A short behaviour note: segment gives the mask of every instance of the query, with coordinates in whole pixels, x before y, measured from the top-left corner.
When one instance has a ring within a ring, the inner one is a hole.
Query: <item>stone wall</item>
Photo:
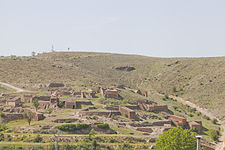
[[[16,120],[23,119],[24,117],[22,113],[4,113],[4,117],[7,121],[11,121]]]
[[[151,122],[136,123],[131,123],[128,125],[135,127],[145,127],[156,126],[160,126],[171,125],[171,121],[169,120],[165,120],[163,121],[157,121],[153,122],[149,123]]]
[[[35,99],[43,101],[50,101],[51,96],[36,96],[32,99]]]
[[[91,101],[76,101],[76,105],[93,105]]]
[[[105,91],[104,96],[106,98],[111,98],[118,99],[119,97],[118,91],[116,90],[111,90],[109,89]]]
[[[39,108],[42,109],[46,109],[50,108],[51,104],[51,102],[47,101],[40,101],[39,104]]]
[[[137,128],[136,130],[138,131],[152,133],[153,132],[152,128]]]
[[[65,101],[65,103],[64,108],[71,109],[76,109],[76,102],[74,101]]]
[[[152,122],[152,125],[155,126],[165,126],[167,124],[171,125],[171,121],[170,120],[167,120],[163,121],[158,121]]]
[[[124,106],[126,107],[133,110],[139,110],[140,109],[138,105],[128,105]]]
[[[32,120],[36,121],[43,120],[45,118],[43,113],[34,113],[33,119]]]
[[[107,106],[103,107],[104,109],[109,110],[114,110],[118,111],[119,110],[119,106],[117,105],[118,106],[113,105],[111,106]]]
[[[93,116],[94,115],[99,116],[103,116],[108,117],[110,115],[121,115],[121,113],[117,111],[112,112],[100,111],[92,111],[88,112],[84,111],[78,112],[79,115],[84,116]]]
[[[152,111],[167,112],[168,112],[168,106],[166,105],[151,105],[143,103],[139,103],[138,105],[141,110],[152,112]]]
[[[24,95],[23,98],[23,102],[28,103],[32,103],[33,99],[34,96],[32,95]]]

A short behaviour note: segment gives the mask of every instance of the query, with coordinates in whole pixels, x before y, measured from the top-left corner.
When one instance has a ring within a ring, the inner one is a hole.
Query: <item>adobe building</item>
[[[56,97],[51,96],[53,97],[50,97],[50,102],[53,103],[58,103],[59,102],[59,98],[55,96]]]
[[[76,102],[74,101],[65,101],[65,103],[64,108],[69,109],[76,109]]]
[[[129,108],[122,106],[119,107],[119,112],[122,113],[120,114],[126,117],[131,119],[135,119],[136,117],[136,112],[133,110]]]
[[[20,97],[15,97],[13,98],[12,98],[6,101],[6,105],[14,107],[16,107],[20,105],[21,99]]]
[[[24,95],[23,98],[23,102],[28,103],[32,103],[33,101],[33,99],[35,96],[31,94],[29,95]]]
[[[37,121],[42,120],[45,118],[43,113],[40,113],[36,112],[35,114],[34,112],[33,121]]]
[[[115,89],[109,89],[105,91],[104,97],[107,98],[111,98],[118,99],[119,97],[118,91]]]
[[[192,121],[188,123],[191,130],[191,128],[196,128],[199,134],[200,132],[201,134],[202,127],[202,123],[200,120],[199,122],[195,121]]]
[[[104,94],[106,90],[106,89],[101,87],[100,86],[99,91],[102,97],[105,97]]]
[[[39,104],[39,108],[42,109],[46,109],[50,108],[51,104],[51,102],[49,101],[40,101]]]
[[[172,115],[169,117],[169,121],[170,120],[177,126],[185,127],[187,125],[187,121],[186,118],[180,117],[178,116]]]
[[[107,98],[111,98],[118,99],[119,97],[118,90],[114,89],[110,89],[100,88],[100,93],[102,97]]]

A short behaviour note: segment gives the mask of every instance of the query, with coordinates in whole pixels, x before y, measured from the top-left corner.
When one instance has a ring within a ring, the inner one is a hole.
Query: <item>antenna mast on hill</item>
[[[51,51],[54,52],[55,50],[54,49],[54,45],[52,45],[52,47]]]

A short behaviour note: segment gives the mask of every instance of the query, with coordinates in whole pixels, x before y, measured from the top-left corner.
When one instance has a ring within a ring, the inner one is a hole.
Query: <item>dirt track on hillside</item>
[[[7,83],[0,82],[1,85],[5,86],[14,90],[16,90],[17,93],[27,92],[31,92],[33,91],[26,90],[19,88]]]

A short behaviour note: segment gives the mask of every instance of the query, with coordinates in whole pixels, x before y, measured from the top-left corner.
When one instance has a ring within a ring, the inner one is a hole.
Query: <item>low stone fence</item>
[[[108,117],[110,115],[120,115],[122,114],[118,111],[109,112],[103,111],[94,111],[86,112],[82,111],[77,113],[80,115],[85,116],[93,116],[94,115],[99,116],[103,116]]]

